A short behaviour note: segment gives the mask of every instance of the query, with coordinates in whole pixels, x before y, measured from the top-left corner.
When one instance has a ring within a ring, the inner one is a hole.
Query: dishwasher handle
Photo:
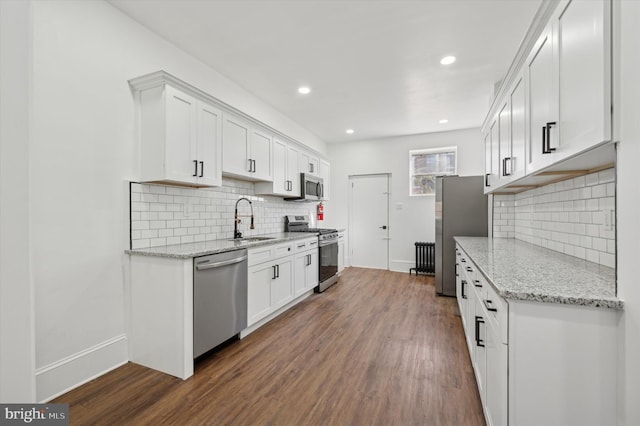
[[[234,264],[239,263],[244,261],[248,258],[247,254],[238,258],[213,263],[209,263],[203,262],[200,264],[196,264],[196,270],[203,270],[215,268]]]

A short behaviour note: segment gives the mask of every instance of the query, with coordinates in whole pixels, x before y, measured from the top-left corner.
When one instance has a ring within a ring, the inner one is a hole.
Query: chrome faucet
[[[254,217],[252,205],[252,202],[248,199],[244,197],[240,197],[237,201],[235,205],[234,224],[234,239],[242,238],[242,233],[238,229],[238,225],[241,221],[240,217],[249,217],[247,216],[242,216],[238,215],[238,203],[243,200],[247,201],[251,208],[251,214],[250,216],[251,220],[249,229],[254,230]]]

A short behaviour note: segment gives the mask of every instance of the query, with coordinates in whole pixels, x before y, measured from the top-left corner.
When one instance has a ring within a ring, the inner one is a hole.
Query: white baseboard
[[[36,400],[41,403],[45,403],[122,365],[128,362],[127,335],[122,334],[70,356],[43,367],[36,369]]]
[[[409,272],[410,268],[415,267],[415,260],[391,260],[390,263],[390,268],[388,268],[392,271],[399,272]]]

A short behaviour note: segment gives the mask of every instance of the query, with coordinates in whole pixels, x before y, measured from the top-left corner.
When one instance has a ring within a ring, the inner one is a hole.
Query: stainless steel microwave
[[[323,179],[319,177],[310,175],[309,174],[301,173],[300,180],[301,184],[300,197],[290,198],[284,199],[287,201],[321,201],[323,198]]]

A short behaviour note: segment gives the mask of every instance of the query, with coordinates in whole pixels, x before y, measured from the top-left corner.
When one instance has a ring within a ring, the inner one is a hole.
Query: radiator
[[[417,276],[419,272],[420,273],[431,274],[435,274],[435,243],[431,242],[415,242],[415,250],[416,264],[415,268],[411,268],[409,272],[415,271]]]

